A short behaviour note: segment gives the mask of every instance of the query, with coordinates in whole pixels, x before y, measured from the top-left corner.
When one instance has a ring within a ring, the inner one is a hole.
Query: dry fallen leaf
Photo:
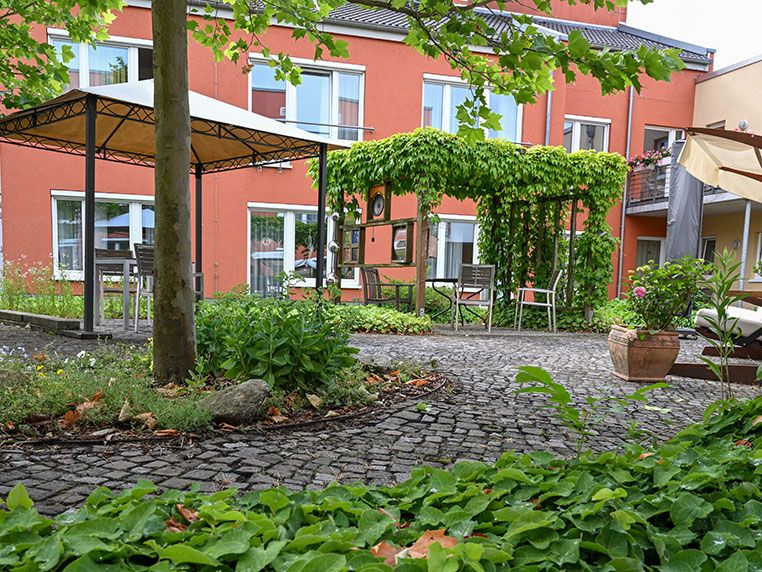
[[[312,394],[306,394],[306,398],[315,409],[319,409],[320,405],[324,402],[323,401],[319,396]]]
[[[389,372],[387,375],[390,377],[397,377],[401,374],[400,370],[396,370]]]
[[[370,551],[373,555],[379,558],[383,558],[385,564],[392,567],[396,565],[396,559],[397,555],[400,551],[387,541],[383,540],[371,548]]]
[[[290,419],[286,416],[280,415],[274,415],[269,417],[269,420],[276,424],[278,423],[282,423],[287,421]]]
[[[639,460],[643,460],[649,457],[654,455],[654,453],[652,452],[645,452],[639,455]]]
[[[62,427],[70,427],[77,423],[77,422],[81,417],[81,413],[76,409],[74,410],[70,410],[65,413],[62,423]]]
[[[415,379],[408,381],[407,384],[415,386],[422,386],[426,385],[430,382],[429,381],[425,379]]]
[[[126,398],[120,410],[118,417],[118,422],[125,422],[131,419],[132,415],[131,414],[129,400]]]
[[[446,535],[444,529],[425,531],[421,536],[409,549],[409,556],[412,558],[425,558],[428,556],[429,548],[432,544],[437,543],[444,548],[453,548],[457,543],[457,539]]]
[[[329,410],[324,417],[329,418],[335,417],[340,416],[338,415],[340,414],[333,410]]]
[[[11,421],[7,421],[5,424],[6,429],[11,430],[11,431],[15,429],[15,425]]]
[[[267,411],[267,415],[271,417],[280,416],[281,416],[281,411],[278,407],[270,406]]]
[[[173,383],[156,389],[156,391],[168,397],[175,397],[181,393],[185,389],[176,384]]]
[[[147,412],[137,415],[133,416],[131,420],[141,422],[150,430],[153,430],[157,423],[157,421],[154,416],[153,412]]]
[[[181,515],[190,523],[196,522],[199,518],[199,513],[195,510],[187,508],[181,503],[176,504],[176,508]]]
[[[187,529],[187,525],[184,524],[177,521],[173,518],[170,518],[165,521],[165,524],[168,532],[183,532]]]
[[[735,444],[737,446],[745,446],[750,448],[753,447],[753,443],[745,439],[740,439],[742,440],[738,440]]]
[[[176,429],[162,429],[154,431],[154,435],[158,437],[174,437],[180,435],[180,431]]]
[[[101,389],[99,389],[91,398],[91,402],[95,402],[99,401],[105,396],[105,392]]]
[[[752,425],[753,427],[761,423],[762,423],[762,415],[757,415],[752,422]]]
[[[219,425],[219,429],[223,431],[229,432],[236,431],[238,428],[236,426],[226,423],[222,423]]]

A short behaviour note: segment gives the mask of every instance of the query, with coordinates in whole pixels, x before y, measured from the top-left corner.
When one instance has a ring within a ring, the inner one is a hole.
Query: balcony
[[[661,165],[656,164],[643,168],[637,168],[629,173],[628,180],[627,207],[652,203],[667,202],[669,194],[669,181],[671,168],[669,164]]]

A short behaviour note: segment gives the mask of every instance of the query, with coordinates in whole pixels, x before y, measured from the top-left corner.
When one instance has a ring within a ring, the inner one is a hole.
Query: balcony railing
[[[627,207],[668,202],[669,190],[671,166],[667,165],[655,165],[642,169],[631,171],[628,176]],[[713,194],[722,193],[722,189],[708,185],[703,185],[704,196]]]
[[[670,165],[653,165],[643,168],[637,168],[629,173],[628,188],[628,206],[660,202],[668,200],[669,193]]]

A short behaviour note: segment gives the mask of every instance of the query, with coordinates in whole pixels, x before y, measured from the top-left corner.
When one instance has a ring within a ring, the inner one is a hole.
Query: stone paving
[[[36,449],[0,449],[0,496],[15,483],[22,480],[42,511],[50,513],[76,506],[97,484],[120,489],[140,479],[149,479],[164,487],[182,488],[198,481],[207,490],[233,485],[243,490],[280,485],[316,487],[330,483],[359,481],[389,484],[405,479],[413,466],[422,463],[445,467],[460,459],[496,460],[504,450],[527,451],[540,448],[568,456],[574,448],[574,439],[542,405],[542,397],[511,394],[516,367],[526,364],[543,366],[559,381],[565,383],[580,400],[605,390],[620,395],[636,387],[611,376],[605,336],[600,335],[523,333],[493,336],[447,335],[414,337],[355,335],[351,341],[363,351],[399,360],[437,361],[439,370],[453,381],[450,389],[424,399],[431,409],[421,413],[412,401],[373,416],[294,431],[274,431],[207,439],[179,449],[162,444],[120,444],[89,446],[59,446]],[[669,388],[654,392],[648,407],[637,405],[606,420],[591,444],[597,450],[620,448],[628,439],[628,428],[634,420],[660,440],[668,437],[689,423],[700,419],[704,408],[720,394],[716,383],[674,378]],[[683,342],[685,358],[699,355],[700,342]],[[755,396],[757,388],[737,386],[739,396]],[[0,346],[4,331],[0,327]]]

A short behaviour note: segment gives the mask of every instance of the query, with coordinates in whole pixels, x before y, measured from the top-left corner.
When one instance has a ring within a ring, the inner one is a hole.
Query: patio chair
[[[153,297],[154,277],[154,246],[145,244],[135,243],[134,247],[137,266],[137,285],[135,293],[134,328],[136,333],[138,330],[140,303],[140,298],[146,298],[147,318],[150,324],[151,316],[151,302]]]
[[[118,278],[123,279],[124,275],[124,260],[132,258],[132,253],[127,250],[117,250],[103,249],[95,248],[95,259],[100,261],[113,259],[114,265],[101,263],[96,266],[97,275],[95,280],[98,286],[97,308],[95,313],[98,318],[98,323],[101,324],[105,321],[105,294],[123,294],[123,290],[121,286],[114,286],[112,280],[106,280],[106,278]],[[134,288],[130,288],[130,294],[134,293]]]
[[[556,322],[556,292],[561,276],[560,270],[554,270],[551,276],[549,283],[548,288],[531,288],[525,287],[519,288],[517,293],[514,320],[514,328],[521,332],[521,326],[523,315],[523,308],[525,305],[543,307],[547,308],[548,320],[548,329],[554,333],[557,331]],[[527,300],[527,293],[533,293],[533,298],[531,301]],[[538,301],[538,295],[546,297],[544,302]]]
[[[392,305],[399,311],[403,303],[407,305],[407,311],[411,311],[412,308],[413,284],[391,283],[382,283],[380,278],[378,269],[374,268],[362,268],[361,270],[363,285],[364,305]],[[395,287],[394,296],[390,297],[384,296],[383,287]]]
[[[135,311],[134,328],[136,333],[138,330],[138,326],[140,302],[141,297],[146,298],[147,310],[147,318],[150,324],[151,316],[151,300],[153,299],[154,287],[154,245],[136,243],[134,246],[137,265],[137,287],[135,291]],[[196,272],[192,262],[191,269],[191,273],[195,296],[197,301],[203,299],[204,287],[204,276],[202,272]]]
[[[495,289],[494,283],[495,275],[495,266],[479,264],[461,264],[458,281],[455,287],[454,292],[455,312],[454,327],[457,332],[461,307],[480,306],[488,305],[488,315],[485,326],[490,333],[493,310]],[[482,296],[486,293],[486,301]]]

